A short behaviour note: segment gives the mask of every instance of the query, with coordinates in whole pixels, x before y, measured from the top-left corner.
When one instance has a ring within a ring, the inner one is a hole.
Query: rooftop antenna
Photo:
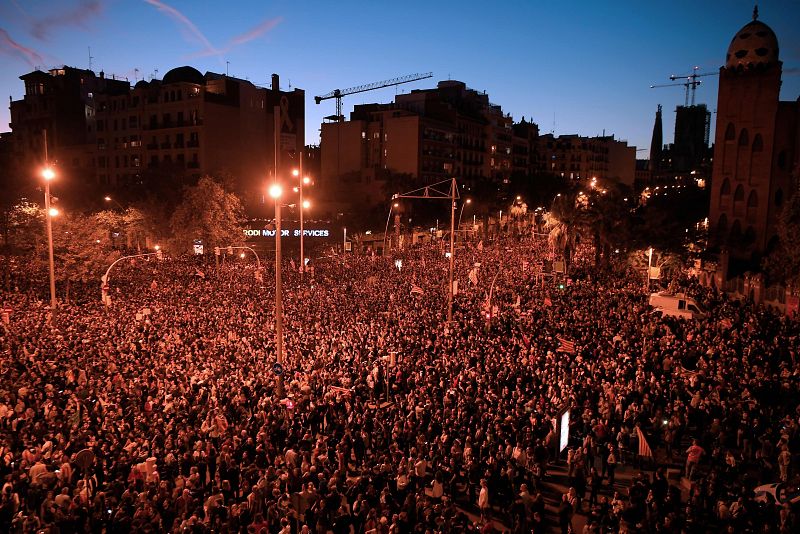
[[[553,121],[551,133],[552,134],[554,135],[556,124],[556,114],[554,111],[553,116]]]
[[[138,81],[138,76],[139,70],[138,68],[134,68],[135,81]]]
[[[157,79],[158,72],[159,72],[158,68],[155,68],[154,71],[154,79]]]
[[[92,69],[92,63],[93,57],[91,53],[91,48],[89,45],[88,50],[89,68],[90,72]]]
[[[226,77],[229,76],[229,62],[230,61],[226,60]]]

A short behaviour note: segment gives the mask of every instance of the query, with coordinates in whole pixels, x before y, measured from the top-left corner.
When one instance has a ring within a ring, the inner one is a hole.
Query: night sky
[[[234,1],[160,0],[0,0],[0,93],[18,100],[25,90],[18,76],[37,67],[44,69],[62,65],[88,68],[90,46],[93,70],[127,79],[161,77],[173,67],[189,64],[203,71],[226,72],[226,60],[230,74],[266,86],[273,72],[280,74],[282,88],[297,87],[306,90],[307,143],[318,143],[320,121],[335,111],[333,99],[316,106],[312,96],[411,73],[433,71],[434,78],[397,87],[397,91],[434,87],[437,80],[456,79],[484,92],[518,122],[523,116],[538,123],[542,133],[597,135],[607,132],[645,149],[649,147],[656,104],[664,105],[664,140],[671,143],[674,106],[684,103],[684,88],[649,89],[651,84],[668,83],[670,74],[688,74],[696,64],[702,72],[716,72],[723,63],[731,37],[751,18],[753,2],[736,0],[580,1],[563,2],[519,1],[360,1],[238,0]],[[760,1],[760,19],[777,32],[784,66],[782,100],[795,100],[800,94],[800,0]],[[344,110],[347,115],[355,104],[392,101],[396,90],[389,88],[344,98]],[[716,109],[717,77],[706,77],[697,91],[697,101]],[[0,109],[0,131],[9,131],[8,106]]]

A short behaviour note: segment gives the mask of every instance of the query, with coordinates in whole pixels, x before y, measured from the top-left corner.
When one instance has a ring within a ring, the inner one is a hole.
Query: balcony
[[[199,167],[199,162],[195,161],[189,161],[186,166],[190,169],[198,169]]]
[[[178,141],[174,143],[173,148],[184,148],[185,144],[183,141]]]
[[[146,145],[146,148],[149,150],[154,150],[158,149],[158,144],[156,143],[150,143]]]
[[[169,142],[163,142],[160,144],[160,148],[163,149],[167,149],[171,148],[171,143]]]
[[[195,139],[194,140],[190,139],[186,144],[187,147],[190,148],[195,148],[199,147],[199,140]]]

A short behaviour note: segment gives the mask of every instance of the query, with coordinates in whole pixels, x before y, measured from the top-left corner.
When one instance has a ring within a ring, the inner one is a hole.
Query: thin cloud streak
[[[266,19],[250,30],[231,39],[226,46],[220,49],[216,49],[203,51],[187,56],[187,59],[191,59],[216,55],[219,56],[225,54],[234,48],[241,45],[258,38],[273,29],[284,20],[281,16],[270,19]]]
[[[21,56],[30,66],[35,67],[44,63],[43,57],[37,52],[14,41],[5,29],[0,28],[0,50],[11,55]]]
[[[218,54],[217,50],[191,20],[175,8],[164,3],[159,0],[143,0],[147,3],[164,13],[184,27],[188,32],[207,49],[200,54],[209,55]]]
[[[277,17],[272,19],[267,19],[249,31],[235,37],[230,41],[229,48],[240,45],[255,39],[270,31],[283,21],[282,17]]]
[[[35,19],[31,26],[31,34],[36,38],[40,40],[46,40],[50,32],[56,28],[66,26],[76,26],[86,28],[88,20],[100,14],[104,8],[102,0],[82,0],[78,5],[68,10],[43,17]]]

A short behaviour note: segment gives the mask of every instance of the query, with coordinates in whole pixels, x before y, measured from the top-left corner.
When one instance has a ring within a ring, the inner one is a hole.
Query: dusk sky
[[[670,74],[688,74],[696,64],[702,72],[718,72],[733,34],[751,19],[753,2],[740,0],[620,1],[577,0],[569,2],[513,1],[411,1],[399,2],[361,1],[237,0],[232,2],[167,0],[0,0],[0,89],[16,100],[24,95],[21,73],[64,65],[88,68],[90,46],[93,70],[135,81],[185,64],[223,74],[229,61],[229,74],[267,86],[272,72],[280,75],[282,88],[298,87],[306,91],[306,142],[318,143],[321,118],[336,112],[333,99],[316,106],[313,95],[413,73],[432,71],[434,78],[397,87],[398,91],[434,87],[438,80],[455,79],[487,94],[518,122],[523,116],[539,124],[542,133],[594,135],[612,134],[641,148],[649,148],[656,104],[664,105],[664,142],[672,142],[674,107],[684,102],[683,87],[650,89],[651,84],[669,83]],[[794,101],[800,94],[800,0],[779,0],[759,3],[760,19],[777,32],[784,72],[781,99]],[[344,97],[345,115],[357,104],[392,101],[396,90],[390,88]],[[717,77],[705,77],[697,92],[697,101],[716,109]],[[0,131],[10,130],[7,103],[0,111]]]

